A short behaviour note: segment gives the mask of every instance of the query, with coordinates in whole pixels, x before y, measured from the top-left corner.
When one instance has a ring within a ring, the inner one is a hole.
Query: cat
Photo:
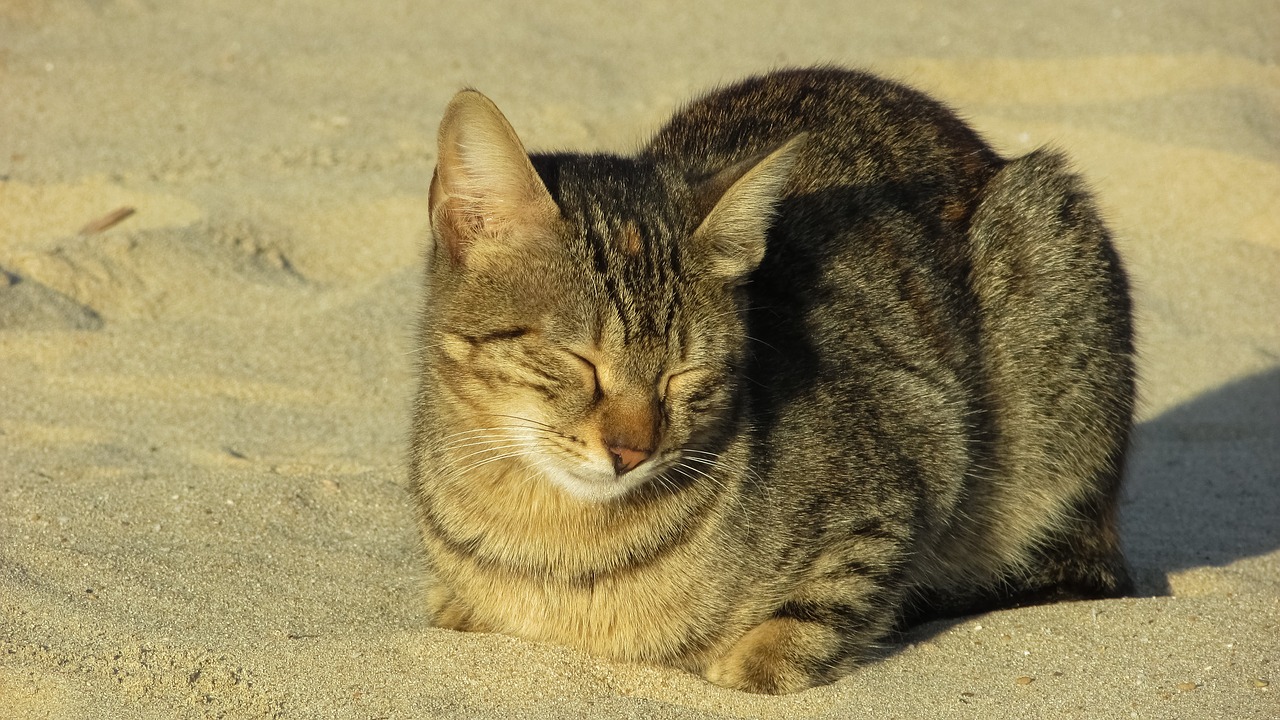
[[[457,93],[443,116],[428,206],[431,225],[420,330],[421,366],[409,461],[429,575],[427,610],[436,627],[511,635],[571,646],[609,659],[682,667],[718,685],[758,693],[789,693],[838,679],[875,653],[900,622],[1033,601],[1122,595],[1132,587],[1117,535],[1116,506],[1134,404],[1133,344],[1126,276],[1089,192],[1055,151],[1004,160],[944,105],[900,84],[857,71],[824,67],[771,72],[724,87],[686,105],[636,155],[529,153],[494,103],[473,89]]]

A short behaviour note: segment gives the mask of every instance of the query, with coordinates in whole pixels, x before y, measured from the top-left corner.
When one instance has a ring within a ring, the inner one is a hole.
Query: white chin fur
[[[601,474],[594,478],[586,478],[559,468],[543,467],[547,478],[577,499],[588,502],[604,503],[622,496],[643,482],[643,478],[638,476],[634,480],[629,477],[619,478],[611,473]]]

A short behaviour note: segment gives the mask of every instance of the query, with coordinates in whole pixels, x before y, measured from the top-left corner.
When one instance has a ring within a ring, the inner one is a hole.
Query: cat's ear
[[[437,251],[443,247],[454,266],[464,266],[490,251],[501,251],[546,236],[559,211],[553,199],[532,165],[522,144],[512,127],[493,102],[479,92],[465,89],[454,96],[446,109],[438,132],[438,160],[429,195],[430,218]]]
[[[741,279],[755,269],[764,257],[766,236],[785,185],[807,139],[807,134],[801,133],[763,157],[752,158],[721,171],[695,189],[700,205],[707,213],[693,236],[695,247],[701,248],[711,272],[727,279]]]

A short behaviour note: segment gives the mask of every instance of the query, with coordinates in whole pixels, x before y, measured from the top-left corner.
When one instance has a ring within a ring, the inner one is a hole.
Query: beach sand
[[[0,12],[0,717],[671,718],[1280,718],[1280,28],[1280,4],[1178,0],[1143,4],[1004,0],[968,10],[920,2],[703,3],[341,2],[7,0]],[[422,610],[422,571],[403,461],[412,388],[412,329],[436,126],[448,97],[467,84],[491,95],[533,149],[631,149],[692,94],[760,70],[822,61],[868,68],[914,84],[951,103],[1006,155],[1050,144],[1067,151],[1098,192],[1135,285],[1141,356],[1141,407],[1122,515],[1139,597],[1008,610],[920,627],[887,645],[881,658],[831,686],[777,699],[729,692],[672,669],[608,663],[553,646],[428,628]]]

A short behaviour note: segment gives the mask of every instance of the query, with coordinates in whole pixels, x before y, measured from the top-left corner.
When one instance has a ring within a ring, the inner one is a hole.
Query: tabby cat
[[[1055,598],[1116,596],[1130,587],[1114,519],[1135,389],[1126,277],[1089,193],[1058,154],[1044,150],[1005,160],[944,106],[912,89],[859,72],[818,68],[772,72],[710,93],[683,108],[636,155],[528,153],[497,107],[477,91],[460,92],[445,110],[429,201],[433,244],[428,252],[411,467],[430,576],[428,607],[434,625],[565,644],[612,659],[679,666],[726,687],[764,693],[794,692],[845,675],[903,620]]]

